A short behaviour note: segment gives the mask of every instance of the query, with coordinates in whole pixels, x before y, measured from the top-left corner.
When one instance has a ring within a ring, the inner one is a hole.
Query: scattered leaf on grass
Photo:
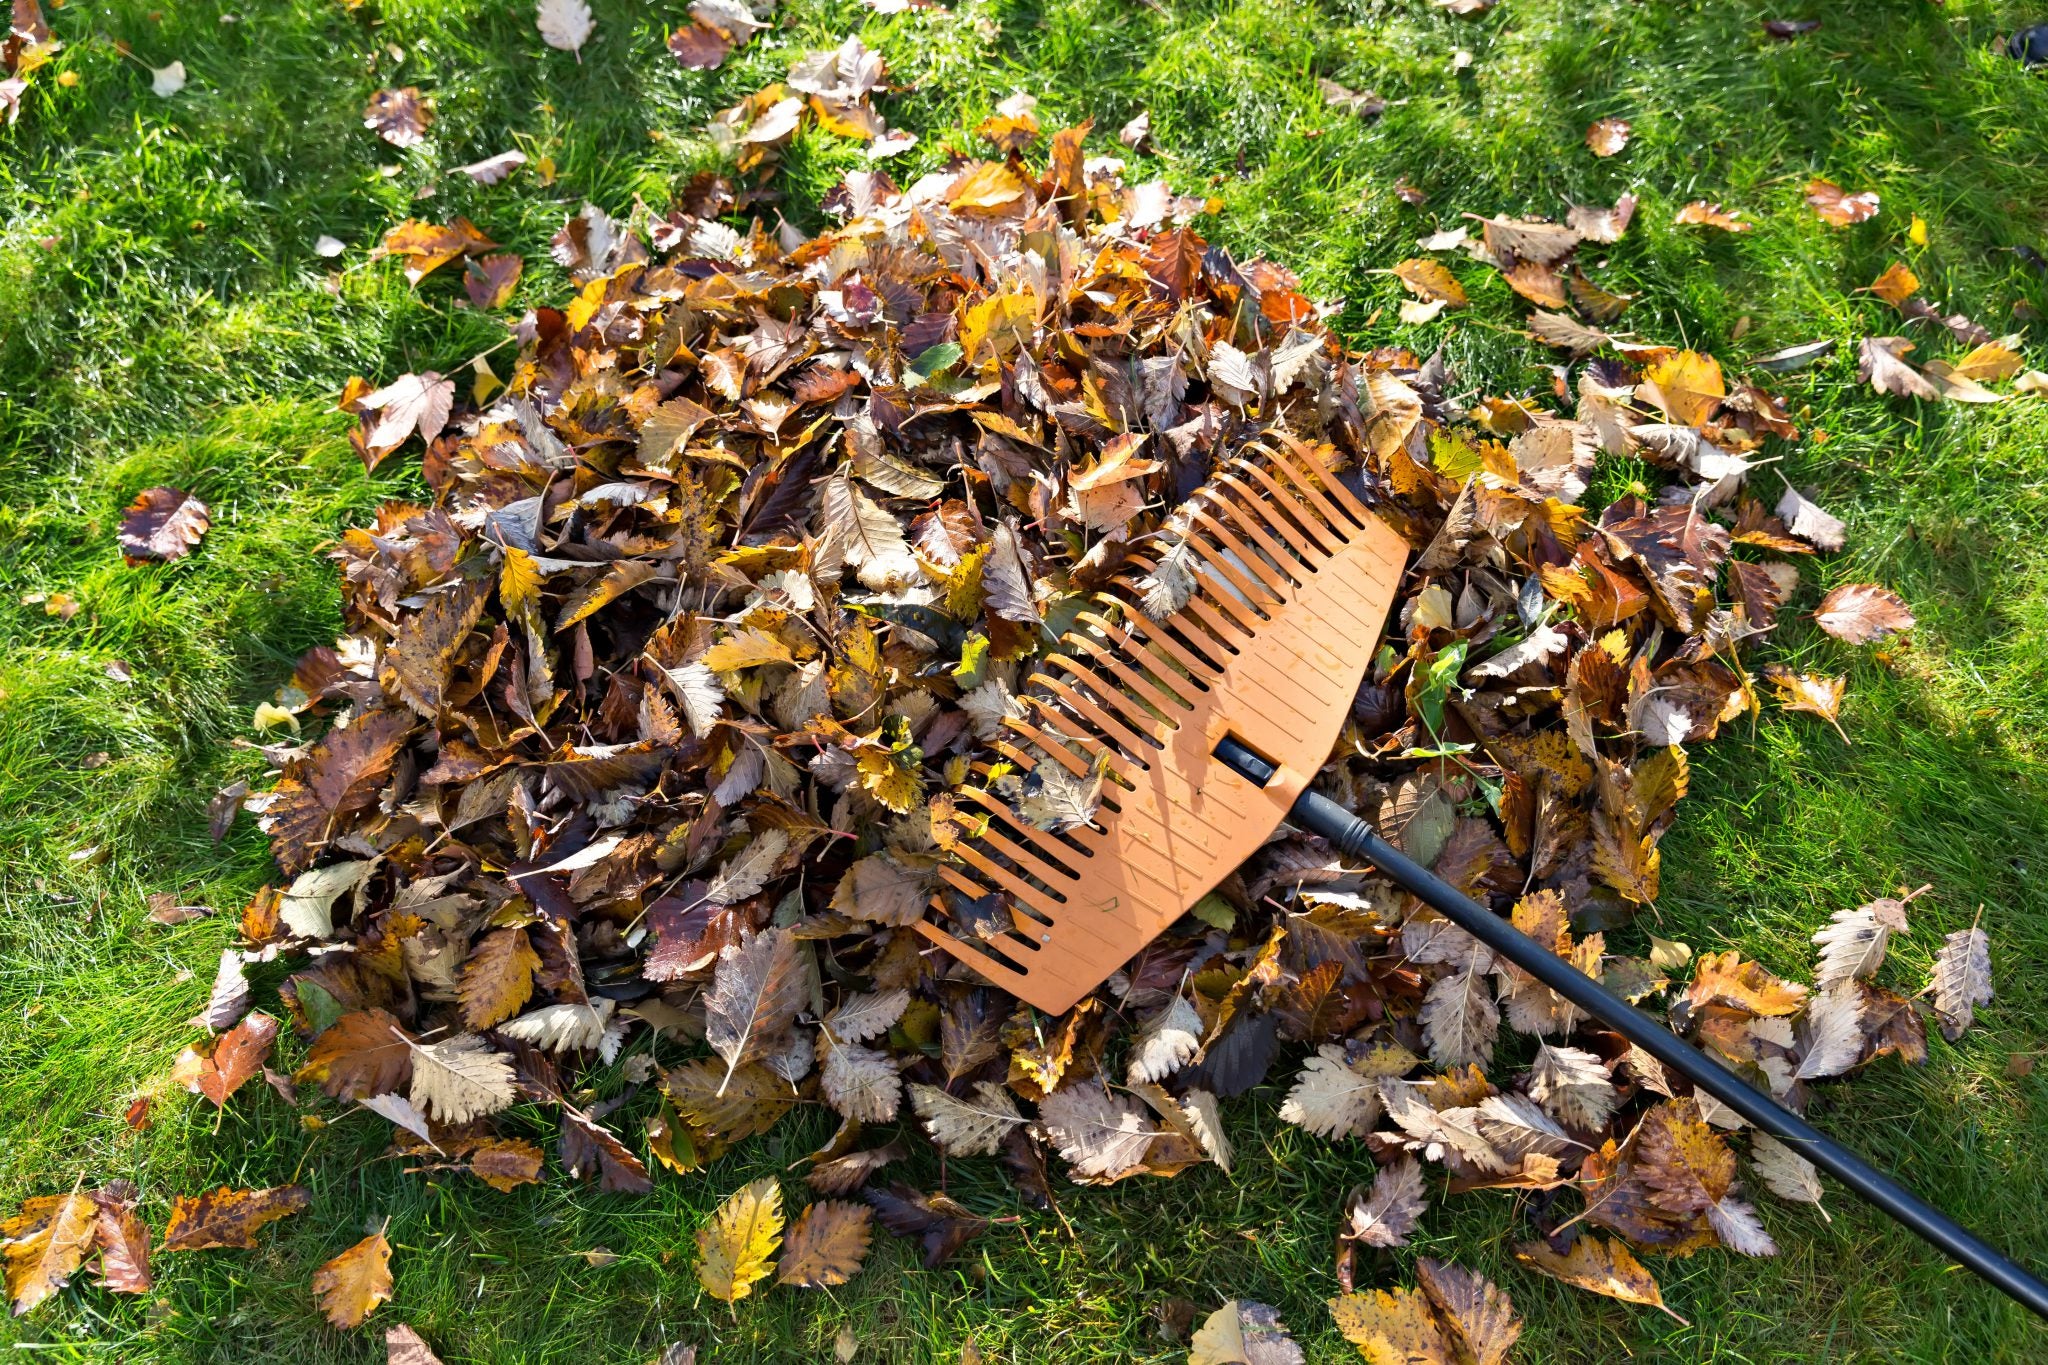
[[[1879,198],[1875,192],[1848,193],[1833,182],[1816,177],[1806,186],[1805,201],[1822,221],[1834,227],[1845,227],[1868,220],[1878,212]]]
[[[224,1107],[228,1098],[247,1081],[260,1074],[274,1044],[278,1029],[278,1020],[260,1011],[248,1015],[218,1038],[185,1048],[179,1055],[173,1067],[172,1078],[192,1092],[204,1096],[218,1107]]]
[[[1916,622],[1908,605],[1894,592],[1877,584],[1851,583],[1837,586],[1824,596],[1813,617],[1823,631],[1835,638],[1854,645],[1870,644],[1893,634],[1911,630]]]
[[[183,558],[197,545],[210,527],[211,517],[207,504],[181,490],[160,486],[142,491],[125,511],[118,538],[126,562],[132,566],[149,561],[173,561]]]
[[[784,1223],[779,1187],[772,1178],[763,1178],[741,1188],[695,1234],[699,1260],[695,1271],[700,1284],[714,1297],[728,1304],[750,1295],[754,1285],[771,1274]]]
[[[25,1201],[17,1214],[0,1224],[0,1246],[4,1246],[7,1291],[16,1315],[23,1314],[63,1288],[81,1265],[94,1244],[99,1210],[90,1197],[75,1191],[64,1195],[34,1197]]]
[[[1192,1337],[1187,1365],[1302,1365],[1305,1357],[1281,1321],[1276,1308],[1248,1300],[1231,1300],[1210,1314]]]
[[[1588,127],[1585,137],[1586,144],[1596,157],[1607,158],[1618,154],[1626,147],[1632,132],[1632,125],[1625,119],[1611,117],[1598,120]]]
[[[588,40],[594,29],[594,21],[589,6],[582,0],[539,0],[536,15],[536,25],[545,42],[556,49],[575,53],[580,63],[580,49]]]
[[[1675,218],[1675,222],[1680,225],[1694,225],[1711,227],[1734,233],[1751,232],[1753,225],[1739,218],[1740,210],[1732,212],[1724,211],[1720,205],[1703,200],[1697,200],[1682,206]]]
[[[393,146],[403,149],[418,145],[425,140],[425,132],[432,118],[431,112],[416,86],[381,90],[372,95],[363,112],[363,124]]]
[[[1515,1258],[1527,1266],[1553,1278],[1597,1294],[1660,1309],[1682,1323],[1686,1321],[1664,1304],[1657,1281],[1620,1239],[1582,1234],[1562,1254],[1541,1241],[1519,1244],[1514,1251]]]
[[[218,1248],[253,1248],[257,1232],[269,1223],[303,1210],[310,1203],[311,1193],[305,1186],[292,1185],[244,1191],[226,1187],[195,1196],[175,1196],[163,1244],[164,1251],[185,1251]]]
[[[316,1304],[336,1328],[351,1329],[360,1326],[378,1305],[391,1299],[393,1283],[389,1268],[392,1247],[381,1231],[366,1238],[322,1265],[313,1276],[312,1290]]]
[[[845,1284],[858,1272],[868,1252],[873,1209],[865,1205],[828,1199],[806,1207],[789,1229],[778,1271],[778,1282],[816,1289]]]
[[[1980,926],[1947,934],[1934,966],[1929,987],[1944,1037],[1953,1043],[1974,1022],[1974,1008],[1993,1000],[1988,936]]]
[[[388,1365],[442,1365],[440,1358],[434,1353],[416,1330],[409,1325],[401,1324],[387,1329],[386,1338]]]
[[[1780,705],[1787,710],[1815,715],[1827,721],[1847,744],[1850,740],[1838,721],[1847,678],[1797,672],[1779,665],[1766,665],[1765,677],[1775,690]]]

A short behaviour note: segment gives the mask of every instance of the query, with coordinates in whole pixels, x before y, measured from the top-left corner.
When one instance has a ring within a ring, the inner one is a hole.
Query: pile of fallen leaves
[[[1281,1080],[1285,1121],[1372,1154],[1379,1174],[1350,1197],[1338,1249],[1338,1325],[1370,1354],[1380,1339],[1498,1360],[1517,1331],[1505,1294],[1455,1267],[1424,1261],[1422,1290],[1352,1292],[1360,1250],[1403,1246],[1435,1189],[1518,1191],[1532,1229],[1525,1264],[1605,1295],[1661,1303],[1634,1252],[1775,1251],[1745,1185],[1816,1203],[1813,1169],[1392,886],[1285,831],[1091,997],[1059,1019],[1037,1016],[915,932],[934,901],[966,933],[1008,929],[1008,904],[966,902],[936,875],[966,826],[952,802],[1053,641],[1084,608],[1165,613],[1185,603],[1192,575],[1129,570],[1135,552],[1174,561],[1176,508],[1219,461],[1256,442],[1288,444],[1379,510],[1415,547],[1400,606],[1318,787],[1370,816],[1408,853],[1798,1109],[1815,1085],[1891,1056],[1925,1060],[1924,1006],[1878,979],[1911,897],[1875,899],[1823,927],[1812,985],[1653,937],[1646,957],[1607,943],[1660,890],[1659,843],[1688,787],[1686,750],[1759,708],[1750,660],[1800,588],[1799,562],[1842,547],[1843,525],[1795,489],[1754,491],[1750,468],[1770,441],[1797,437],[1782,401],[1708,357],[1613,331],[1631,301],[1591,279],[1578,249],[1622,239],[1635,204],[1573,209],[1564,222],[1478,217],[1396,267],[1418,324],[1467,300],[1445,257],[1480,262],[1537,305],[1532,336],[1570,355],[1549,394],[1460,399],[1442,359],[1345,349],[1284,266],[1234,259],[1188,225],[1211,207],[1084,152],[1087,125],[1052,134],[1043,165],[1029,102],[1013,101],[982,130],[1002,156],[961,161],[903,188],[875,169],[851,174],[825,201],[840,226],[813,239],[724,221],[750,191],[702,175],[666,217],[628,224],[586,208],[555,241],[576,297],[523,318],[516,364],[464,395],[432,373],[344,395],[366,465],[420,437],[430,504],[390,504],[338,545],[348,633],[305,657],[268,715],[325,735],[272,749],[277,781],[251,800],[286,878],[251,903],[174,1078],[219,1106],[256,1076],[388,1118],[401,1159],[508,1189],[542,1178],[543,1150],[494,1126],[514,1105],[555,1111],[562,1175],[640,1193],[813,1106],[841,1119],[804,1179],[817,1196],[788,1230],[774,1181],[742,1189],[699,1234],[701,1283],[729,1302],[762,1281],[833,1286],[858,1271],[875,1219],[938,1263],[999,1220],[881,1175],[921,1132],[950,1157],[996,1157],[1026,1204],[1054,1206],[1049,1156],[1084,1184],[1232,1162],[1220,1100]],[[127,1190],[33,1199],[6,1227],[9,1292],[24,1310],[97,1252],[110,1289],[147,1288],[147,1243]],[[884,69],[851,42],[719,120],[752,170],[805,118],[851,122]],[[181,1199],[166,1247],[236,1246],[307,1199],[293,1187]],[[1985,934],[1951,934],[1929,988],[1934,1020],[1953,1037],[1990,993]],[[178,558],[206,529],[204,505],[164,488],[138,499],[122,538],[133,557]],[[1299,1359],[1269,1308],[1228,1304],[1196,1336],[1197,1359]],[[390,1293],[381,1233],[322,1268],[321,1303],[350,1326]],[[1894,594],[1864,583],[1831,592],[1815,617],[1830,635],[1865,644],[1912,627]],[[397,228],[384,249],[419,273],[494,245],[467,222]],[[1054,831],[1093,818],[1100,792],[1011,780],[1017,821]],[[1644,461],[1661,483],[1592,511],[1580,502],[1602,455]],[[1842,680],[1772,670],[1783,704],[1836,721]],[[245,962],[303,953],[282,989],[283,1019],[251,1012]],[[1489,1076],[1505,1028],[1537,1039],[1529,1065]],[[295,1078],[268,1066],[283,1022],[306,1048]],[[1906,393],[1898,347],[1866,342],[1865,362]]]

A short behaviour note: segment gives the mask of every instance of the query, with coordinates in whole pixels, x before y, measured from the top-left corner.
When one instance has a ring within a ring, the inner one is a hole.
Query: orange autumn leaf
[[[176,1196],[164,1237],[163,1251],[254,1247],[256,1233],[269,1223],[303,1210],[310,1202],[312,1192],[302,1185],[243,1190],[226,1187],[195,1196]]]

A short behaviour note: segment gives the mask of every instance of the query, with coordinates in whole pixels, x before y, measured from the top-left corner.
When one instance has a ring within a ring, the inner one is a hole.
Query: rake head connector
[[[1189,909],[1266,841],[1333,748],[1396,595],[1409,546],[1330,472],[1312,447],[1286,440],[1252,445],[1225,463],[1176,515],[1184,537],[1160,554],[1134,554],[1020,691],[1021,714],[1005,719],[995,750],[1024,772],[1048,762],[1085,781],[1104,775],[1101,806],[1089,822],[1058,830],[1035,827],[996,794],[974,785],[961,792],[965,813],[985,818],[985,829],[955,848],[959,863],[941,874],[954,894],[995,905],[1011,925],[970,943],[926,920],[920,931],[1004,989],[1050,1014],[1069,1010]],[[1211,759],[1223,738],[1233,737],[1277,766],[1276,779],[1260,788]],[[1185,604],[1156,620],[1145,613],[1163,593]]]

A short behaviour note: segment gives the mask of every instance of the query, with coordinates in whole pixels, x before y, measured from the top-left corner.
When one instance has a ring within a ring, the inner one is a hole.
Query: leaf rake
[[[940,873],[951,890],[986,915],[970,942],[926,919],[919,931],[1004,989],[1052,1015],[1069,1010],[1182,915],[1287,822],[1323,837],[1343,856],[1364,861],[1570,1003],[1607,1026],[2036,1314],[2048,1319],[2048,1285],[1793,1112],[1388,844],[1366,820],[1306,788],[1333,748],[1397,594],[1409,547],[1303,444],[1286,438],[1245,447],[1180,509],[1181,543],[1159,554],[1134,554],[1026,685],[994,748],[1030,782],[1038,764],[1056,764],[1055,782],[1105,778],[1100,809],[1090,821],[1052,832],[1023,822],[1003,799],[971,786],[960,794],[984,823]],[[1139,605],[1160,582],[1177,582],[1187,596],[1181,609],[1156,619]]]

